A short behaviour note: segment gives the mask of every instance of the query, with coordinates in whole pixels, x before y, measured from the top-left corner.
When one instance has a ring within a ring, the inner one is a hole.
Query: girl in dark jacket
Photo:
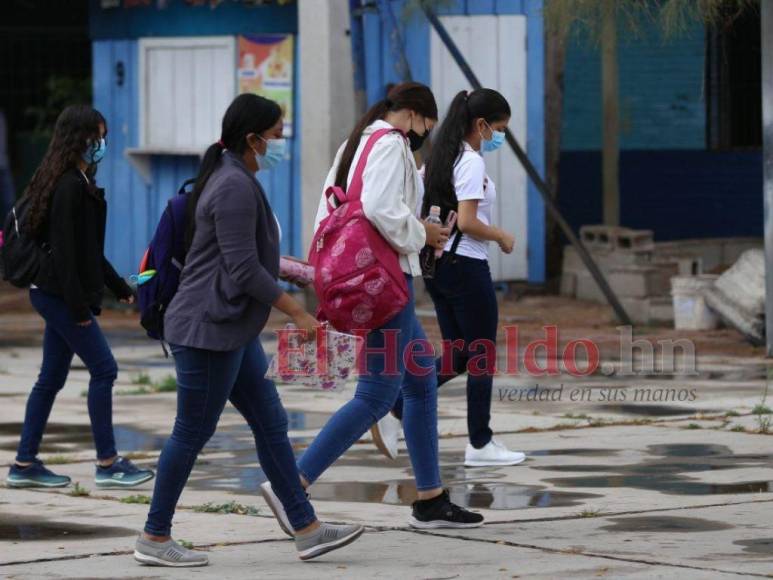
[[[104,286],[123,302],[130,304],[134,301],[132,290],[116,272],[103,254],[107,208],[103,192],[90,177],[105,153],[106,122],[102,115],[88,105],[67,107],[59,116],[47,152],[25,191],[28,207],[23,227],[51,252],[29,292],[31,303],[45,321],[42,368],[27,403],[25,418],[15,463],[11,466],[7,481],[9,487],[63,487],[70,483],[70,477],[53,474],[37,457],[42,437],[56,396],[65,384],[73,356],[77,354],[89,370],[88,408],[97,455],[95,482],[98,487],[131,487],[152,479],[153,471],[139,469],[116,452],[112,421],[112,389],[117,373],[116,362],[95,317],[100,314]]]

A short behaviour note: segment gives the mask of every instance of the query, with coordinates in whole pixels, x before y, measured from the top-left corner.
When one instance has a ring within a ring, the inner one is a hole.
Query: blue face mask
[[[262,155],[256,153],[256,160],[260,170],[267,170],[274,167],[286,157],[286,140],[282,138],[280,139],[264,139],[266,142],[266,153]]]
[[[490,139],[485,139],[481,133],[481,152],[491,152],[495,151],[501,147],[505,141],[505,133],[501,131],[494,131],[487,122],[486,125],[491,131],[492,135]]]
[[[82,156],[83,160],[90,165],[99,163],[104,157],[106,150],[106,143],[104,138],[100,138],[98,142],[92,142]]]

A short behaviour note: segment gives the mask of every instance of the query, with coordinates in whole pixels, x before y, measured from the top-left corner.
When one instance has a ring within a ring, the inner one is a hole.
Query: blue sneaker
[[[7,485],[12,488],[23,488],[40,487],[51,488],[64,487],[70,484],[71,480],[70,477],[58,475],[45,468],[42,461],[35,459],[31,465],[25,467],[21,467],[13,463],[10,468],[6,481]]]
[[[114,487],[131,487],[139,485],[152,479],[155,475],[153,471],[140,469],[129,460],[119,456],[109,467],[96,466],[96,473],[95,480],[96,486],[101,488]]]

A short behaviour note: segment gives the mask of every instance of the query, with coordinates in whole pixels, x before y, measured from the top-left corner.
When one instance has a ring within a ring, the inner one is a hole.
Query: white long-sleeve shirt
[[[399,254],[401,267],[404,272],[413,276],[421,276],[421,271],[418,254],[426,242],[426,233],[423,225],[414,213],[420,196],[421,184],[413,156],[405,139],[398,133],[391,133],[381,137],[376,143],[370,153],[363,176],[363,187],[361,199],[365,216]],[[346,142],[339,149],[324,185],[314,225],[315,232],[328,213],[325,191],[335,183],[335,177]],[[394,127],[385,121],[378,120],[366,128],[361,138],[347,177],[347,188],[350,184],[364,145],[375,130]]]

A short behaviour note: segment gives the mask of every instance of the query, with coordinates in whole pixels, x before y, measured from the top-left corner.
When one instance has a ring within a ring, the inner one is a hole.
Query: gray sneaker
[[[338,525],[322,523],[319,528],[311,532],[300,535],[296,533],[295,540],[296,546],[301,560],[308,560],[347,545],[351,543],[361,536],[364,530],[363,526],[357,525]]]
[[[135,560],[143,565],[175,567],[189,567],[204,566],[208,564],[208,557],[204,554],[187,549],[171,539],[165,542],[157,542],[145,539],[141,534],[136,541],[134,556]]]

